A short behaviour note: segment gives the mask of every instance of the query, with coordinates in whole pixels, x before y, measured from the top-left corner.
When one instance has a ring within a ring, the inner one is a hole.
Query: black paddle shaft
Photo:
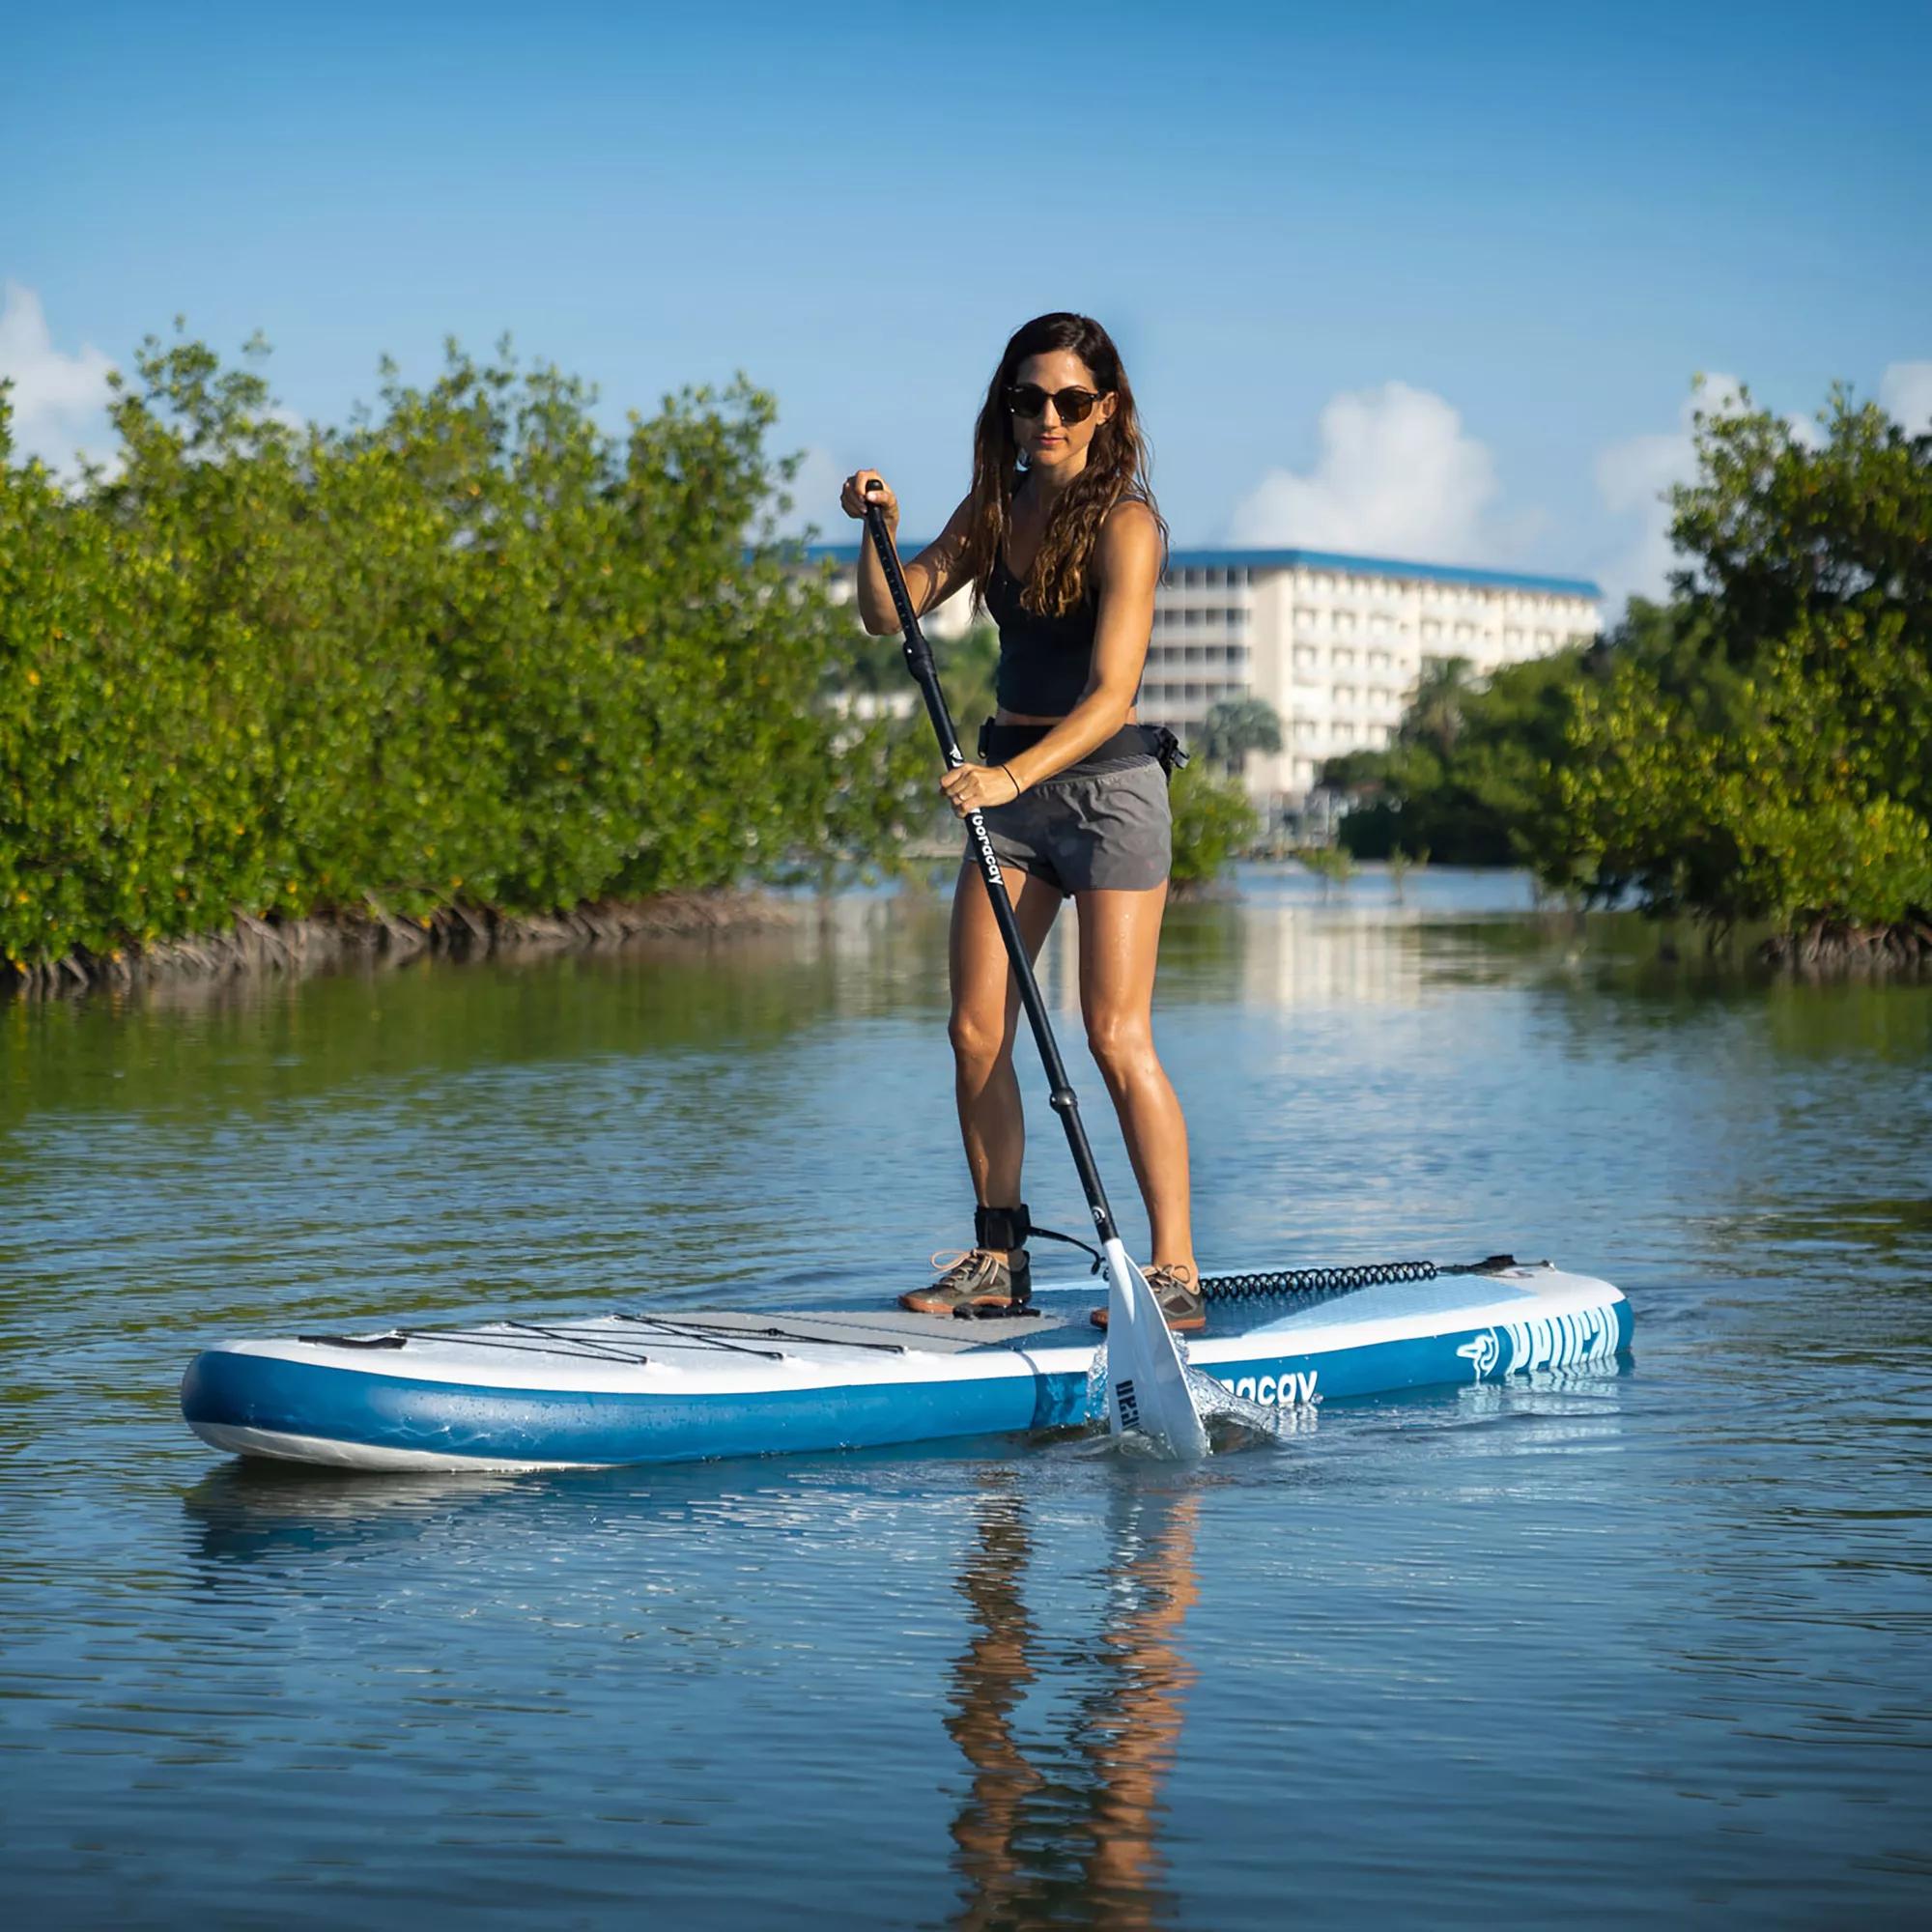
[[[1019,987],[1021,999],[1049,1082],[1051,1106],[1060,1115],[1078,1175],[1102,1245],[1117,1238],[1111,1210],[1079,1111],[981,812],[975,808],[965,818],[989,901]],[[923,638],[880,505],[867,502],[866,525],[886,576],[901,627],[906,666],[919,686],[948,769],[954,769],[965,762],[929,644]]]

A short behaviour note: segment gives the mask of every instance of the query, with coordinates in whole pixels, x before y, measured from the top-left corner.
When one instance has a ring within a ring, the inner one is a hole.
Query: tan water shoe
[[[1001,1261],[986,1249],[935,1253],[930,1264],[941,1271],[938,1278],[924,1289],[908,1291],[899,1297],[900,1306],[913,1313],[940,1316],[1017,1313],[1030,1293],[1030,1264],[1025,1249],[1012,1250],[1008,1261]]]
[[[1205,1328],[1207,1321],[1205,1298],[1191,1268],[1182,1264],[1142,1268],[1143,1276],[1154,1293],[1158,1304],[1170,1329],[1179,1332],[1193,1332]],[[1105,1329],[1108,1324],[1108,1310],[1104,1305],[1092,1311],[1090,1319],[1095,1326]]]

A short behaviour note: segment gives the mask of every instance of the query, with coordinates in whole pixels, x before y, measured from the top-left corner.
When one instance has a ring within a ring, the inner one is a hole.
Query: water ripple
[[[23,1009],[0,1061],[0,1625],[6,1890],[39,1926],[273,1922],[298,1927],[539,1912],[547,1922],[691,1924],[1274,1924],[1283,1918],[1623,1922],[1720,1910],[1771,1924],[1920,1918],[1932,1873],[1932,1736],[1922,1662],[1932,1627],[1932,988],[1791,989],[1657,975],[1617,922],[1576,935],[1510,912],[1506,888],[1438,872],[1340,893],[1260,873],[1241,901],[1177,911],[1164,956],[1160,1039],[1189,1111],[1208,1264],[1543,1253],[1622,1281],[1639,1309],[1638,1355],[1623,1369],[1271,1413],[1223,1395],[1219,1455],[1198,1471],[1123,1459],[1078,1437],[668,1469],[374,1480],[220,1462],[180,1428],[173,1386],[188,1351],[218,1335],[383,1318],[566,1313],[617,1303],[886,1296],[964,1217],[944,1037],[943,907],[921,897],[855,897],[790,935],[521,967],[422,970]],[[1038,1217],[1079,1210],[1031,1075]],[[1069,952],[1056,938],[1043,971],[1057,1011],[1074,1010]],[[1125,1175],[1118,1134],[1094,1118],[1103,1167]],[[1069,1028],[1076,1085],[1101,1094]]]

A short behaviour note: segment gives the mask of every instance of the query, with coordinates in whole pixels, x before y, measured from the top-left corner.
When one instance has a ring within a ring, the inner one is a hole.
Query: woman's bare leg
[[[953,900],[950,952],[952,1009],[950,1035],[955,1060],[956,1102],[976,1201],[986,1207],[1018,1206],[1024,1151],[1024,1116],[1012,1057],[1020,995],[982,880],[975,865],[962,865]],[[1009,867],[1002,867],[1030,960],[1036,958],[1062,902],[1058,890]]]
[[[1151,1225],[1151,1259],[1155,1265],[1187,1266],[1199,1280],[1193,1247],[1187,1136],[1180,1105],[1155,1053],[1151,1028],[1151,1000],[1167,887],[1142,891],[1093,891],[1078,895],[1080,992],[1090,1046],[1114,1102]]]

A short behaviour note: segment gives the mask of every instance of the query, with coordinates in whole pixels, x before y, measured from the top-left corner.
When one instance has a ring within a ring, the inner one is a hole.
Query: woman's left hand
[[[949,771],[941,781],[941,786],[956,817],[963,819],[973,810],[1010,803],[1020,794],[1018,783],[1004,766],[989,767],[969,762]]]

